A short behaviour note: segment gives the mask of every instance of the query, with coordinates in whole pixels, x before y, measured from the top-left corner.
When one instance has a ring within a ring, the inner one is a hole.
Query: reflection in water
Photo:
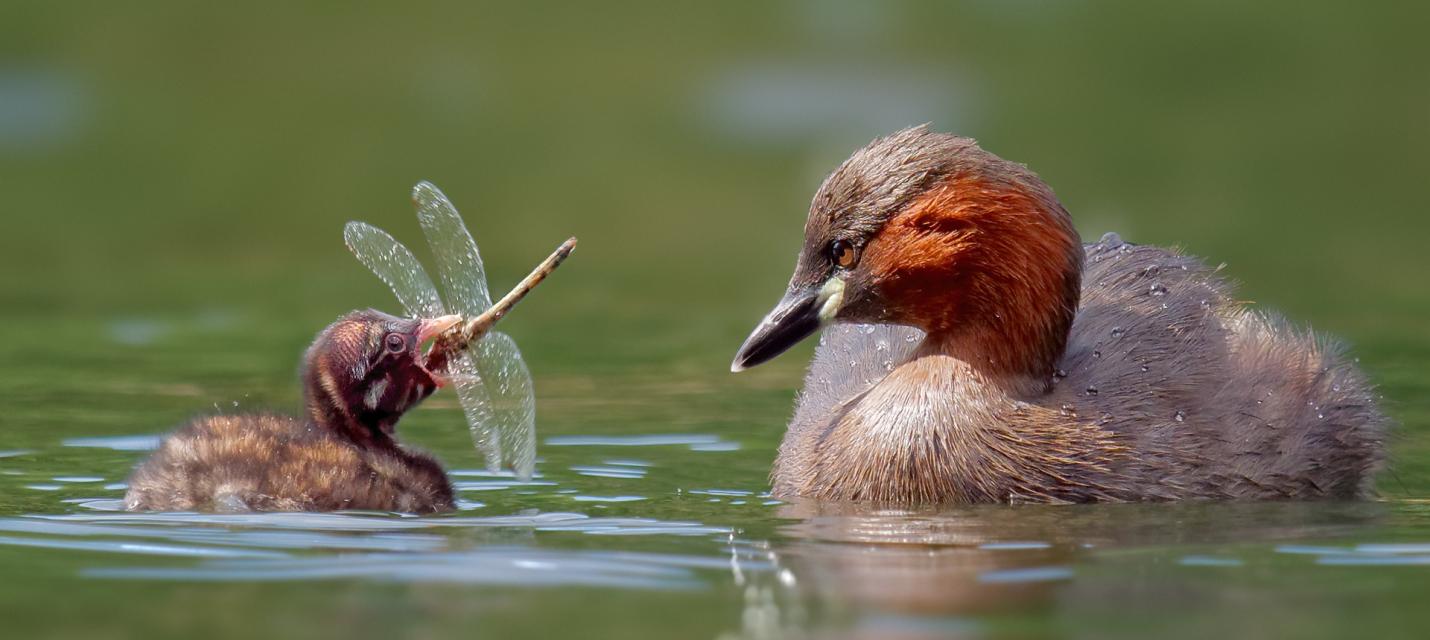
[[[834,627],[850,637],[940,637],[978,635],[977,619],[1093,598],[1106,602],[1105,584],[1081,574],[1099,554],[1165,553],[1169,545],[1201,546],[1346,537],[1376,523],[1386,508],[1375,503],[1310,503],[971,507],[936,509],[885,509],[846,504],[825,504],[797,501],[779,508],[779,514],[794,521],[779,528],[780,537],[767,547],[768,561],[776,570],[756,577],[747,588],[745,625],[741,638],[777,637],[803,627],[807,611],[819,610],[820,627]],[[1277,552],[1316,554],[1318,564],[1430,564],[1430,545],[1283,546]],[[1241,558],[1191,553],[1178,559],[1178,566],[1232,569],[1245,565]]]

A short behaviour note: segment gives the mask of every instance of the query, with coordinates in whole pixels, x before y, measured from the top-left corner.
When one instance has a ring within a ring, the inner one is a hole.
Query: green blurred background
[[[640,371],[667,379],[701,378],[716,391],[754,387],[794,388],[808,348],[738,379],[722,374],[735,346],[781,290],[797,249],[807,200],[825,173],[867,139],[916,123],[970,136],[994,152],[1029,165],[1055,187],[1087,239],[1114,229],[1133,242],[1174,244],[1228,267],[1246,298],[1348,339],[1391,395],[1391,411],[1411,423],[1426,413],[1405,397],[1429,356],[1422,319],[1430,309],[1424,187],[1430,172],[1430,41],[1423,37],[1428,11],[1410,3],[1367,6],[1006,2],[942,3],[756,2],[673,7],[670,3],[545,5],[260,5],[235,8],[10,2],[0,9],[0,298],[12,386],[40,400],[84,394],[86,369],[112,384],[126,362],[154,363],[174,385],[198,378],[233,380],[235,356],[248,355],[259,401],[290,402],[293,357],[316,329],[350,307],[395,308],[389,294],[344,251],[339,232],[345,220],[364,219],[420,245],[406,194],[420,178],[437,182],[463,211],[485,253],[494,289],[502,289],[569,234],[582,239],[576,258],[505,326],[521,341],[537,377],[579,371],[602,394],[601,371]],[[217,362],[204,354],[236,343],[245,348]],[[177,407],[146,422],[168,424],[186,415]]]
[[[351,307],[395,307],[386,291],[344,252],[339,231],[346,220],[365,219],[419,245],[406,193],[419,178],[437,182],[464,212],[485,253],[494,289],[502,289],[568,234],[582,239],[577,258],[509,323],[538,373],[567,367],[590,373],[613,361],[694,374],[723,372],[735,346],[781,290],[796,252],[808,199],[827,170],[875,135],[920,123],[978,138],[988,150],[1032,166],[1056,189],[1087,239],[1114,229],[1133,242],[1175,244],[1229,268],[1247,298],[1363,345],[1388,334],[1423,336],[1422,319],[1430,308],[1424,186],[1430,173],[1430,42],[1423,36],[1429,11],[1413,3],[1367,5],[1093,2],[856,3],[788,2],[569,4],[458,3],[423,6],[261,3],[240,8],[8,2],[0,10],[0,303],[9,337],[1,351],[41,368],[58,347],[79,354],[162,335],[207,343],[241,338],[268,354],[294,353],[322,324]],[[1367,368],[1380,381],[1425,360],[1424,340],[1366,347]],[[793,388],[805,350],[748,377]],[[176,355],[176,380],[197,375]],[[276,357],[270,372],[291,372],[291,359]],[[48,374],[75,375],[69,360]]]
[[[826,171],[868,138],[919,122],[977,138],[989,150],[1030,165],[1055,187],[1087,237],[1114,228],[1133,241],[1176,244],[1229,266],[1250,297],[1357,339],[1426,311],[1425,181],[1430,169],[1430,103],[1425,10],[1409,4],[1340,8],[1301,3],[1247,7],[1234,3],[1152,7],[1147,3],[778,3],[527,5],[466,3],[424,7],[262,4],[234,9],[8,2],[0,12],[0,178],[3,182],[2,303],[7,315],[53,316],[203,308],[241,309],[303,331],[354,305],[386,302],[383,290],[343,252],[338,232],[344,220],[363,218],[413,240],[407,191],[418,179],[433,179],[464,209],[498,283],[508,282],[568,234],[582,238],[580,257],[520,323],[548,330],[636,322],[658,340],[675,332],[721,356],[778,292],[791,264],[808,198]]]
[[[23,490],[26,480],[82,471],[118,481],[139,454],[58,446],[65,437],[156,433],[217,403],[292,407],[296,356],[319,328],[352,307],[396,308],[392,296],[343,249],[342,223],[360,218],[420,245],[407,192],[420,179],[435,181],[462,210],[483,250],[494,290],[503,290],[568,235],[581,238],[576,256],[503,324],[520,342],[537,381],[542,433],[726,433],[744,449],[696,464],[673,455],[627,514],[731,523],[756,539],[776,530],[776,518],[702,510],[673,496],[681,486],[728,486],[760,492],[810,345],[739,377],[726,372],[736,346],[782,291],[797,250],[808,200],[825,173],[869,138],[919,123],[977,138],[987,150],[1028,165],[1053,185],[1088,240],[1113,229],[1134,243],[1175,244],[1227,268],[1247,299],[1349,340],[1401,425],[1383,491],[1409,510],[1430,492],[1430,349],[1426,187],[1430,171],[1430,8],[1421,3],[855,2],[317,4],[259,3],[234,7],[9,1],[0,6],[0,399],[0,448],[39,451],[10,465],[22,475],[0,479],[6,515],[64,510],[56,495]],[[89,558],[8,548],[0,557],[13,632],[53,631],[57,619],[88,635],[105,626],[59,614],[63,601],[164,634],[187,635],[226,606],[220,636],[239,635],[279,592],[245,584],[184,596],[154,585],[139,605],[121,597],[126,586],[72,579]],[[343,586],[366,596],[334,600],[311,588],[265,625],[296,615],[311,628],[333,614],[370,633],[397,631],[416,618],[451,632],[466,619],[431,617],[433,610],[467,611],[462,593],[414,590],[384,610],[390,589]],[[652,627],[677,628],[698,610],[717,631],[739,616],[740,591],[727,586],[686,608],[649,607],[650,597],[562,592],[585,619],[630,624],[623,607],[648,607]],[[405,434],[457,465],[476,465],[451,401],[438,398],[404,424]],[[1305,605],[1346,602],[1319,582],[1288,573],[1270,589],[1294,595],[1237,619],[1350,631],[1303,618]],[[1423,584],[1379,598],[1383,575],[1366,571],[1354,588],[1394,629]],[[552,601],[520,596],[493,628],[573,624],[537,615]],[[557,495],[495,502],[500,509],[571,507]],[[1183,609],[1181,582],[1149,617]],[[580,458],[550,447],[548,472]],[[1122,620],[1115,597],[1097,609]]]

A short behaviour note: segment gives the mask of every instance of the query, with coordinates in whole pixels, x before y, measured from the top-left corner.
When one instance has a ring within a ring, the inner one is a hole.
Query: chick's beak
[[[430,340],[434,340],[433,346],[429,348],[427,356],[432,349],[436,347],[439,338],[446,332],[461,323],[462,319],[460,315],[447,315],[429,319],[424,319],[420,321],[415,335],[417,344],[420,345]],[[439,387],[447,386],[449,380],[439,371],[435,371],[424,366],[424,370],[430,375]]]
[[[759,324],[739,349],[731,366],[731,372],[738,372],[773,359],[808,336],[833,319],[843,301],[844,281],[836,277],[830,279],[821,287],[791,289],[769,314]]]
[[[457,315],[447,315],[429,319],[424,319],[420,321],[416,335],[419,344],[420,344],[441,334],[458,324],[461,320],[461,316]]]

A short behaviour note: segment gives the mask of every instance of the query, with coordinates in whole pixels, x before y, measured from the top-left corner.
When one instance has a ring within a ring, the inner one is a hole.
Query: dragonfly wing
[[[351,252],[391,288],[409,314],[420,317],[436,317],[449,311],[474,316],[492,306],[482,264],[476,244],[453,206],[439,190],[424,181],[413,190],[420,223],[437,260],[439,274],[451,305],[445,307],[432,281],[410,250],[380,229],[361,222],[348,223],[343,235]],[[509,468],[524,481],[533,474],[535,454],[534,396],[531,378],[514,340],[504,333],[491,332],[449,361],[447,374],[463,408],[476,445],[491,470]]]
[[[492,331],[469,347],[466,354],[485,388],[460,395],[477,445],[487,456],[488,466],[494,470],[509,466],[521,479],[528,479],[533,472],[535,453],[535,407],[532,380],[515,342],[510,336]],[[491,307],[491,298],[478,247],[455,207],[434,185],[423,181],[413,189],[419,223],[433,252],[450,311],[474,317]]]
[[[508,466],[521,480],[529,479],[534,469],[536,444],[535,425],[535,401],[532,380],[514,339],[504,333],[491,331],[468,350],[484,382],[490,403],[488,421],[483,425],[488,439],[498,442],[504,458],[497,466]]]
[[[448,307],[451,312],[474,317],[490,307],[491,300],[483,265],[477,245],[456,209],[440,190],[430,183],[422,182],[414,187],[413,196],[419,223],[436,258],[437,271],[447,298]]]
[[[446,373],[450,382],[457,394],[470,428],[474,443],[483,456],[489,469],[495,471],[501,468],[501,443],[494,430],[493,404],[484,379],[470,354],[465,352],[454,356],[449,362]]]
[[[382,230],[363,222],[349,222],[344,229],[344,239],[350,251],[392,290],[409,315],[422,318],[431,318],[446,314],[442,302],[432,281],[411,251]]]

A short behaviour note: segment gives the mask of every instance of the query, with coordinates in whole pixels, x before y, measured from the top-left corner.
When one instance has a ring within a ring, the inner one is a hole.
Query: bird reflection
[[[987,617],[1037,610],[1144,586],[1114,585],[1086,570],[1101,554],[1142,552],[1165,556],[1168,547],[1223,545],[1255,540],[1258,544],[1344,537],[1378,522],[1386,507],[1376,503],[1214,503],[1170,505],[1000,506],[889,508],[858,504],[797,501],[779,507],[778,515],[789,520],[769,542],[766,556],[776,571],[745,574],[747,610],[742,638],[774,637],[795,631],[819,638],[911,638],[980,637]],[[801,624],[811,618],[827,626],[812,630]]]

